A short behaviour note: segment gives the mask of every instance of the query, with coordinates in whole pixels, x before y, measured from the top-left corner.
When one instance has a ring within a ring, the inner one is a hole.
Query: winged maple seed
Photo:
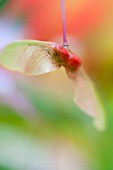
[[[80,59],[70,50],[68,48],[64,48],[62,45],[52,42],[39,41],[27,40],[23,40],[21,41],[13,42],[2,49],[0,55],[0,64],[4,67],[9,70],[16,71],[26,75],[35,76],[33,75],[38,75],[57,70],[58,69],[63,66],[65,69],[68,76],[71,81],[74,88],[74,100],[75,102],[80,108],[91,116],[94,116],[95,120],[95,124],[101,129],[104,127],[103,110],[101,105],[98,101],[93,83],[80,67],[81,63]]]
[[[80,59],[73,53],[69,50],[65,49],[64,47],[59,44],[51,42],[39,41],[27,40],[24,40],[20,41],[14,42],[8,45],[1,51],[0,56],[0,61],[3,66],[13,71],[17,71],[22,73],[26,75],[37,75],[45,73],[56,70],[62,66],[69,69],[69,70],[73,70],[73,71],[78,68],[81,63]]]

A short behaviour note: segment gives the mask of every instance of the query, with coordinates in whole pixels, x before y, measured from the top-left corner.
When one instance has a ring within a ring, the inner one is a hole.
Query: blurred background
[[[19,74],[10,72],[0,67],[0,170],[113,170],[113,89],[113,30],[113,0],[66,0],[66,11],[67,33],[70,46],[82,60],[86,71],[95,83],[98,94],[104,107],[106,126],[104,131],[100,131],[93,126],[92,122],[92,118],[88,116],[75,105],[73,101],[73,90],[65,73],[64,69],[40,76],[30,77],[26,77]],[[33,39],[54,41],[62,44],[62,30],[61,13],[60,0],[0,0],[0,48],[14,40],[25,39]]]

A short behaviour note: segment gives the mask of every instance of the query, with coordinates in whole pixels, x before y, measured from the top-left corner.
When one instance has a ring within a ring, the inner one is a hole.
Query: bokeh
[[[0,170],[113,170],[113,89],[112,91],[113,83],[113,12],[112,8],[113,4],[112,0],[65,0],[66,6],[66,14],[67,36],[71,49],[81,58],[84,68],[95,84],[99,96],[105,112],[105,128],[102,132],[92,124],[93,118],[87,115],[74,104],[73,99],[73,89],[69,81],[63,68],[57,71],[43,75],[31,77],[24,76],[18,73],[10,72],[0,67]],[[0,0],[0,48],[13,41],[21,39],[31,39],[57,42],[62,44],[62,32],[61,9],[60,0]]]

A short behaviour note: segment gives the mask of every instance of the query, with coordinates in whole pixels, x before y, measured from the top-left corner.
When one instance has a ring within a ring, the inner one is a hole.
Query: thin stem
[[[63,33],[63,45],[64,47],[68,47],[67,39],[66,34],[66,23],[65,10],[65,0],[61,0],[61,5],[62,19]]]

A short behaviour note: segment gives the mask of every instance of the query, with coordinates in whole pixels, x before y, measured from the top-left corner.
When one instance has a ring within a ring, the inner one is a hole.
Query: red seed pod
[[[69,55],[68,50],[63,47],[62,45],[55,43],[51,42],[53,43],[48,44],[53,48],[56,58],[58,56],[57,62],[62,66],[66,66],[69,59]],[[60,59],[59,57],[60,55]]]
[[[75,54],[71,51],[69,49],[68,55],[69,53],[69,58],[66,65],[66,68],[71,71],[75,71],[81,64],[81,62],[80,58],[75,55],[77,54]]]

